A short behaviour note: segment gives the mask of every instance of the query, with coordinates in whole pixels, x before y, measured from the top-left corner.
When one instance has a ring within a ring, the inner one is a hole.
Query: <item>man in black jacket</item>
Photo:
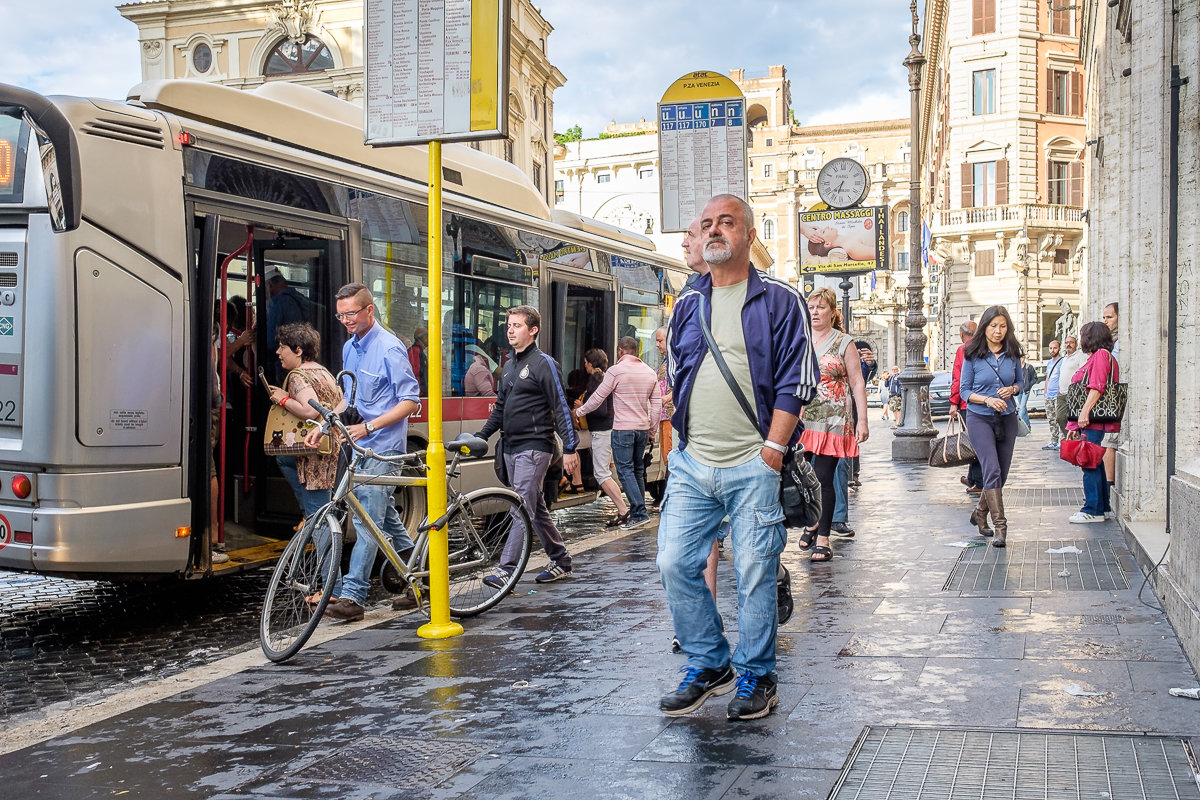
[[[496,401],[488,420],[476,435],[486,439],[498,431],[503,433],[503,456],[511,487],[525,500],[535,530],[551,562],[535,579],[537,583],[549,583],[569,576],[573,570],[571,558],[551,517],[542,492],[542,484],[556,451],[555,432],[560,437],[563,448],[563,471],[573,474],[578,470],[579,460],[575,452],[578,440],[562,383],[559,365],[553,358],[539,349],[535,343],[540,326],[540,315],[536,309],[524,305],[508,310],[507,339],[513,350],[513,357],[503,367]],[[511,571],[519,549],[522,532],[514,528],[502,554],[500,566]],[[489,576],[483,579],[490,586],[502,585],[506,576]]]

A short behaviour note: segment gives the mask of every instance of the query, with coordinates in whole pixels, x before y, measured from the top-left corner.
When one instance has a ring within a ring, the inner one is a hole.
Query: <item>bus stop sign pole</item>
[[[428,520],[435,520],[445,516],[447,499],[446,457],[443,435],[442,280],[442,194],[441,141],[429,141],[428,273],[429,308],[428,331],[428,418],[429,441],[426,460],[428,467],[427,500]],[[418,636],[431,639],[449,638],[463,633],[462,625],[449,619],[448,540],[446,527],[429,530],[428,546],[430,621],[417,629]]]

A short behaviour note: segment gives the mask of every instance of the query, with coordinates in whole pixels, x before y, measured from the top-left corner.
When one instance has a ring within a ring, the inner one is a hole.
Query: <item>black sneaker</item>
[[[758,676],[744,674],[737,679],[737,690],[735,698],[729,703],[727,710],[727,718],[732,721],[757,719],[768,716],[778,703],[778,699],[775,682],[767,676]]]
[[[701,669],[686,665],[679,670],[685,675],[677,689],[660,700],[660,710],[665,714],[675,716],[688,714],[697,709],[710,697],[726,694],[733,690],[736,682],[736,676],[730,665],[717,669]]]

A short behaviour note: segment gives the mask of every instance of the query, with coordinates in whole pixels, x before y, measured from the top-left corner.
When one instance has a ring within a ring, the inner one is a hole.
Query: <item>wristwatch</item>
[[[373,434],[376,430],[376,428],[372,422],[369,421],[365,423],[365,429],[368,434]]]

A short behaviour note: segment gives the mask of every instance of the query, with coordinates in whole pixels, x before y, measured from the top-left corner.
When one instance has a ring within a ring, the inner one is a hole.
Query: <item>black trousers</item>
[[[831,528],[836,498],[836,492],[834,482],[836,469],[839,461],[837,456],[815,454],[810,452],[805,454],[809,459],[819,480],[821,489],[822,509],[817,532],[817,536],[828,536]]]

